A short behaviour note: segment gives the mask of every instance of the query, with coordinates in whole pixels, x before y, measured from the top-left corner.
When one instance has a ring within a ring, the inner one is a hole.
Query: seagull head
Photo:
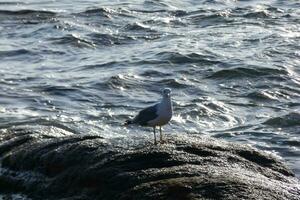
[[[171,89],[167,88],[166,87],[163,91],[163,97],[170,97],[171,93]]]

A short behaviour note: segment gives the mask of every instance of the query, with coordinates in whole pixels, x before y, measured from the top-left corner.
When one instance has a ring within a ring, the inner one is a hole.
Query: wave
[[[39,52],[32,51],[27,49],[15,49],[17,50],[4,51],[0,51],[0,59],[3,61],[12,61],[16,62],[21,61],[24,63],[36,63],[40,62],[43,58],[39,53]]]
[[[299,147],[300,147],[300,141],[299,140],[295,140],[289,139],[291,140],[285,140],[281,141],[281,144],[290,146]]]
[[[183,10],[176,10],[174,11],[169,11],[170,15],[173,16],[178,17],[182,17],[188,15],[188,12]]]
[[[34,10],[18,10],[14,11],[8,10],[0,10],[0,15],[4,15],[21,16],[23,15],[40,17],[50,16],[52,17],[56,15],[56,13],[51,11]]]
[[[269,119],[262,124],[264,124],[276,127],[287,127],[300,126],[300,113],[298,112],[292,112],[283,116],[277,117],[276,117]]]
[[[171,78],[172,79],[164,79],[160,81],[159,80],[156,84],[162,85],[166,87],[175,88],[185,88],[189,86],[185,84],[184,85],[181,81],[180,83],[179,80]]]
[[[286,13],[281,9],[268,5],[264,5],[266,6],[259,9],[255,7],[247,6],[249,7],[238,7],[230,9],[219,10],[211,9],[201,9],[193,11],[186,13],[182,13],[182,17],[187,20],[188,23],[193,24],[204,26],[204,27],[218,25],[223,25],[234,22],[235,23],[241,20],[236,20],[243,18],[246,19],[266,19],[280,17],[286,17]],[[250,21],[243,21],[243,23],[252,23],[255,21]]]
[[[252,92],[248,94],[247,95],[248,98],[259,100],[278,100],[278,98],[271,93],[267,91],[254,91],[256,92]]]
[[[20,2],[16,1],[12,2],[8,2],[2,1],[4,2],[0,2],[0,5],[23,5],[26,3],[22,2],[18,1]]]
[[[122,35],[118,34],[119,35],[114,34],[96,33],[92,33],[86,36],[96,45],[105,46],[122,45],[127,44],[135,40],[135,39],[131,37],[126,35]]]
[[[119,89],[123,90],[124,89],[143,88],[147,88],[148,91],[151,91],[156,92],[161,90],[156,87],[162,86],[161,87],[179,88],[178,89],[182,88],[186,88],[190,86],[176,79],[171,78],[169,79],[165,78],[160,80],[155,81],[151,80],[146,81],[146,80],[141,82],[140,80],[132,76],[124,75],[114,75],[109,78],[105,81],[99,82],[92,84],[93,89],[94,88],[111,89]],[[161,73],[162,76],[164,76],[164,73]],[[146,76],[144,75],[142,74],[142,76]]]
[[[40,91],[50,95],[63,96],[69,96],[67,95],[71,93],[75,94],[78,94],[79,92],[79,90],[70,86],[66,86],[44,85],[37,85],[39,86],[35,86],[31,88],[37,91]]]
[[[0,83],[6,84],[10,85],[8,84],[16,84],[17,82],[21,83],[25,82],[23,83],[28,82],[26,83],[31,82],[32,82],[43,79],[41,77],[31,76],[24,76],[22,77],[15,77],[3,79],[0,79]]]
[[[253,78],[267,76],[271,76],[273,77],[279,75],[288,75],[288,73],[287,71],[282,69],[268,68],[255,68],[236,67],[238,68],[227,69],[223,69],[213,73],[212,75],[208,76],[208,78],[217,78],[215,79],[224,78],[229,79],[236,78],[240,78],[244,77]]]
[[[167,18],[158,18],[152,19],[145,21],[143,21],[143,23],[151,26],[167,26],[165,25],[172,27],[170,26],[175,27],[186,27],[186,23],[182,22],[182,21],[175,18],[165,17]]]
[[[5,21],[10,23],[26,25],[32,25],[46,23],[52,23],[56,21],[56,14],[55,12],[47,11],[27,10],[7,11],[9,10],[0,10],[0,21]]]
[[[259,91],[255,91],[248,94],[247,95],[248,98],[251,98],[257,100],[285,100],[283,99],[289,100],[293,95],[297,95],[298,94],[294,93],[287,88],[285,87],[282,89],[278,89],[274,90],[270,89],[264,89]],[[274,85],[269,88],[273,88],[277,86],[275,85]]]
[[[123,27],[123,30],[128,31],[134,31],[149,32],[158,32],[145,25],[141,23],[136,22],[132,24],[128,24]]]
[[[124,37],[130,41],[134,41],[143,40],[148,41],[155,40],[159,39],[164,36],[164,33],[160,32],[156,30],[150,26],[143,24],[139,22],[134,22],[136,23],[127,24],[120,29],[119,30],[122,37]]]
[[[168,7],[170,6],[166,3],[162,1],[152,0],[145,0],[143,3],[145,6],[153,8],[154,7],[160,7],[158,8],[164,7]]]
[[[0,124],[0,129],[14,128],[15,129],[13,130],[18,131],[18,129],[22,128],[22,126],[26,126],[27,129],[33,128],[33,126],[36,130],[37,126],[46,126],[60,129],[62,130],[64,134],[80,134],[79,132],[57,121],[53,120],[48,120],[41,118],[33,118],[35,119],[18,120],[16,121],[3,124]],[[49,130],[48,130],[43,127],[40,129],[46,132],[49,132]],[[15,127],[19,126],[16,129]],[[56,131],[54,130],[53,130],[51,131]]]
[[[155,55],[155,56],[159,58],[159,60],[170,62],[174,64],[194,63],[201,64],[206,64],[204,65],[211,64],[217,64],[221,63],[220,61],[216,60],[213,56],[203,55],[195,53],[182,54],[177,52],[161,52]]]
[[[0,10],[0,20],[8,20],[16,22],[14,23],[29,24],[37,24],[42,23],[46,21],[49,21],[54,20],[57,14],[54,12],[50,11],[30,10],[18,10],[14,11],[6,10]]]
[[[256,11],[247,13],[242,16],[245,18],[268,18],[270,15],[268,12],[263,10],[264,11]]]
[[[187,15],[183,18],[187,20],[187,22],[190,24],[201,25],[199,26],[206,27],[213,26],[221,24],[222,25],[229,23],[234,22],[234,19],[229,17],[228,17],[230,13],[229,13],[226,11],[207,10],[204,10],[200,9],[202,10],[192,12]]]
[[[258,10],[257,9],[252,7],[240,8],[235,9],[234,12],[239,14],[241,14],[236,16],[240,16],[241,16],[245,18],[253,18],[257,19],[262,18],[262,19],[267,18],[271,18],[277,16],[275,15],[280,16],[284,15],[284,10],[283,10],[279,8],[268,5],[265,5],[265,6]],[[235,16],[237,15],[233,15]]]
[[[165,77],[173,75],[171,73],[167,73],[155,70],[147,70],[140,74],[141,76],[150,77]]]
[[[166,13],[169,12],[165,9],[160,9],[154,10],[156,9],[152,10],[138,9],[131,9],[131,11],[139,13],[144,13],[148,14],[155,13]]]
[[[37,55],[37,54],[29,50],[25,49],[18,49],[16,50],[4,51],[0,51],[0,58],[14,57],[17,56],[24,55],[28,56],[33,55]]]
[[[104,81],[98,82],[91,84],[92,87],[97,89],[104,90],[118,89],[119,90],[137,88],[141,85],[135,78],[130,76],[124,75],[118,74],[120,75],[115,75],[110,77],[106,80]]]
[[[75,68],[75,72],[76,71],[92,70],[102,68],[106,68],[106,67],[108,68],[120,65],[121,65],[123,64],[115,61],[110,61],[112,62],[107,62],[99,64],[90,65],[86,65]]]
[[[54,44],[65,45],[65,44],[81,48],[93,48],[105,46],[109,46],[122,45],[130,44],[135,41],[140,40],[152,40],[157,39],[161,37],[160,34],[150,34],[150,35],[143,31],[140,35],[136,33],[138,32],[134,31],[133,35],[132,35],[125,33],[114,34],[98,33],[92,33],[82,36],[81,36],[74,34],[68,34],[62,37],[54,38],[50,38],[49,40]]]
[[[94,17],[101,17],[109,19],[111,19],[116,16],[124,17],[133,18],[133,17],[128,10],[121,8],[115,9],[106,7],[103,7],[99,8],[94,8],[86,10],[82,12],[75,14],[77,15],[89,17],[93,16]]]
[[[91,41],[83,38],[77,35],[73,34],[68,34],[62,37],[54,38],[47,39],[50,41],[54,44],[65,45],[65,44],[70,45],[75,47],[84,48],[88,47],[89,48],[94,48],[95,46],[95,44]]]
[[[110,86],[112,88],[120,88],[120,87],[124,88],[129,89],[131,85],[132,86],[136,84],[130,84],[130,82],[124,78],[122,77],[124,76],[116,75],[118,76],[114,76],[110,77],[108,81],[106,82],[108,86]]]
[[[79,15],[92,16],[99,16],[107,18],[111,18],[111,13],[114,12],[110,9],[106,8],[94,8],[96,9],[91,9],[78,13]]]

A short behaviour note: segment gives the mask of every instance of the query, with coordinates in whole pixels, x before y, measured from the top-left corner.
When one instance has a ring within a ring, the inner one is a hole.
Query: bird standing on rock
[[[162,142],[163,140],[161,127],[166,124],[171,120],[172,116],[172,110],[171,93],[171,89],[167,88],[165,88],[162,92],[162,96],[163,96],[162,100],[158,103],[152,106],[146,108],[140,111],[136,117],[135,117],[131,120],[126,120],[125,125],[133,124],[137,124],[143,126],[148,126],[153,127],[154,138],[154,142],[155,146],[157,144],[156,135],[156,126],[159,126],[160,134],[160,141]]]

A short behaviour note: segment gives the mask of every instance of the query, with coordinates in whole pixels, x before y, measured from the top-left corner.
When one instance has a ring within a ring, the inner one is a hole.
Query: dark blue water
[[[300,2],[295,0],[288,1],[276,0],[271,1],[197,0],[178,1],[164,0],[133,1],[59,0],[43,1],[34,0],[14,1],[2,1],[0,3],[0,127],[22,124],[40,124],[57,126],[81,134],[99,134],[108,138],[114,137],[152,140],[151,129],[139,127],[123,127],[122,123],[142,108],[156,102],[160,98],[161,88],[168,87],[173,90],[173,100],[175,115],[169,125],[164,127],[164,132],[169,135],[191,134],[201,134],[247,144],[275,153],[287,161],[298,176],[300,176],[300,11]]]

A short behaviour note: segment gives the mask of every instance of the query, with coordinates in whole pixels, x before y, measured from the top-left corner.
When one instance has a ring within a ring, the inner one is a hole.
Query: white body
[[[158,117],[152,120],[148,121],[148,125],[151,126],[162,126],[166,124],[171,120],[172,116],[172,104],[170,96],[164,96],[162,100],[158,105],[156,115],[157,113]]]

